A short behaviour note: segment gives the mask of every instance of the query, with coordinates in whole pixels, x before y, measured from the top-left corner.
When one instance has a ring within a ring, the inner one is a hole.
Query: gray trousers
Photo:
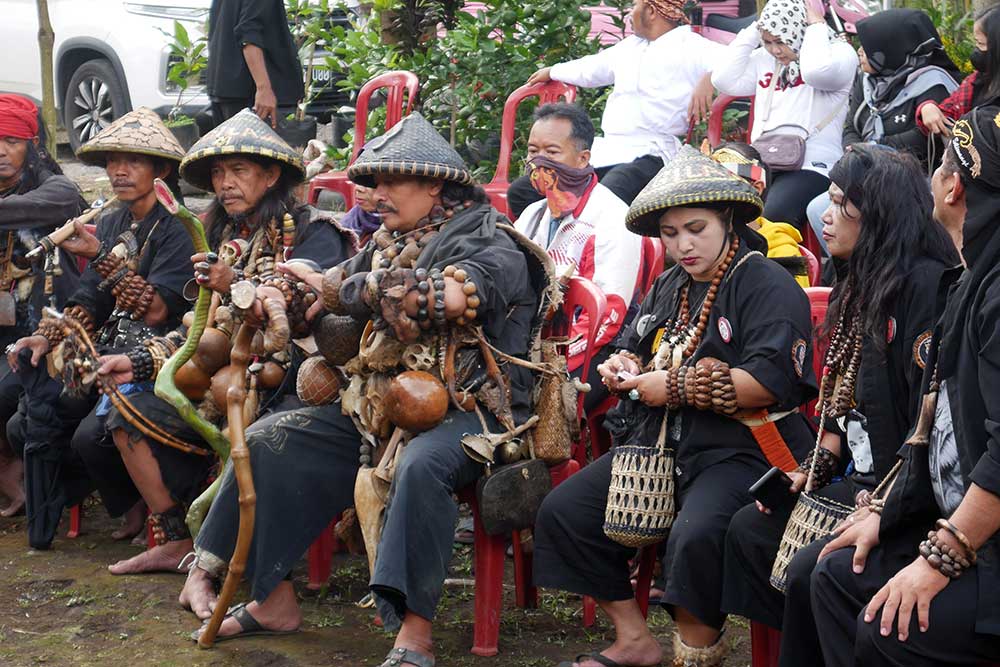
[[[484,473],[484,467],[467,456],[459,443],[464,434],[481,434],[482,428],[477,415],[452,409],[440,425],[415,437],[407,444],[397,465],[371,585],[385,629],[396,632],[407,611],[432,621],[439,602],[452,553],[457,507],[452,494],[475,481]],[[496,422],[487,414],[491,428],[496,429]]]

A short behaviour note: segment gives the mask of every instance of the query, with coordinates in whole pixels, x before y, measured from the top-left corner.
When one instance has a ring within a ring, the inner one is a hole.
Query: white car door
[[[5,55],[0,60],[0,91],[22,94],[38,100],[42,97],[39,50],[37,39],[38,26],[36,0],[0,0],[0,37]]]

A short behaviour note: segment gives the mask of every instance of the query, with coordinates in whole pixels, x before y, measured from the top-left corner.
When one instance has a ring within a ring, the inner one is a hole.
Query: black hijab
[[[872,15],[857,23],[857,33],[870,65],[875,71],[875,95],[872,101],[876,106],[892,100],[905,85],[910,74],[923,67],[936,66],[945,70],[958,82],[963,75],[944,50],[938,31],[931,20],[924,12],[914,9],[890,9]]]
[[[973,304],[983,280],[1000,265],[1000,106],[988,106],[975,109],[954,124],[951,146],[955,152],[966,190],[967,212],[963,229],[963,255],[967,268],[949,299],[942,320],[942,346],[939,359],[939,376],[943,379],[954,373],[957,363],[958,348]]]

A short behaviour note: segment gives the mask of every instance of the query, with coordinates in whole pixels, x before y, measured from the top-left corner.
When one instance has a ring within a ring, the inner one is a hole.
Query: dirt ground
[[[27,548],[23,517],[0,521],[0,667],[97,667],[127,665],[137,667],[317,667],[329,665],[359,667],[377,666],[392,645],[392,638],[373,623],[373,612],[354,605],[366,592],[366,561],[361,557],[337,554],[328,588],[317,593],[308,591],[305,559],[296,567],[295,580],[305,617],[302,633],[288,637],[247,639],[222,644],[209,651],[200,651],[188,636],[200,623],[176,603],[183,578],[172,573],[118,578],[108,574],[105,565],[136,554],[140,548],[111,540],[109,534],[116,526],[93,497],[85,511],[84,533],[75,540],[65,539],[65,521],[51,550],[42,553]],[[517,609],[514,603],[512,563],[508,560],[498,656],[491,658],[472,657],[473,599],[471,547],[456,546],[450,576],[458,582],[447,586],[435,627],[439,667],[549,667],[576,654],[608,646],[613,636],[607,618],[599,613],[595,628],[582,628],[580,598],[550,591],[541,591],[539,609]],[[78,182],[88,201],[109,193],[104,170],[61,159],[66,174]],[[726,665],[740,667],[750,664],[749,633],[744,619],[731,619],[729,634],[734,650]],[[672,630],[669,614],[654,609],[649,623],[669,655]],[[195,197],[188,204],[200,210],[205,202]],[[245,599],[246,591],[241,589],[236,600]]]
[[[336,554],[327,591],[308,592],[306,562],[301,560],[294,574],[305,618],[302,634],[278,638],[251,638],[224,643],[209,651],[200,650],[187,636],[200,625],[193,616],[179,607],[176,599],[184,579],[171,573],[116,578],[108,573],[105,565],[138,552],[139,547],[110,540],[109,535],[116,525],[93,498],[84,513],[84,533],[75,540],[65,539],[65,521],[51,550],[44,553],[27,549],[23,517],[0,520],[0,619],[0,664],[9,667],[96,667],[127,665],[170,667],[317,667],[329,665],[359,667],[377,666],[393,644],[390,636],[372,623],[374,612],[354,606],[366,591],[366,560],[362,557]],[[539,609],[519,609],[514,605],[512,565],[508,560],[499,652],[493,659],[472,656],[473,587],[462,582],[447,585],[436,627],[439,667],[550,667],[563,659],[608,645],[612,636],[607,618],[599,614],[595,628],[582,628],[580,598],[541,590]],[[735,651],[726,664],[733,666],[749,665],[749,637],[744,619],[734,619],[729,632]],[[456,547],[450,575],[458,582],[471,580],[471,547]],[[669,648],[672,630],[668,613],[654,609],[649,621],[660,641]],[[237,594],[237,600],[245,599],[246,589]]]

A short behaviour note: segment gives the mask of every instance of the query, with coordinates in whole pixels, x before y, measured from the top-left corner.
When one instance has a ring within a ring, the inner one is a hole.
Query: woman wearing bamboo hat
[[[582,655],[566,666],[628,665],[634,667],[661,664],[662,650],[646,626],[630,585],[628,562],[636,546],[666,539],[664,602],[679,628],[674,641],[675,665],[719,665],[727,652],[722,635],[726,615],[720,612],[723,544],[730,517],[750,498],[746,490],[772,465],[783,465],[808,448],[812,436],[805,420],[795,409],[816,394],[811,359],[809,304],[790,274],[761,254],[767,244],[745,224],[759,216],[763,204],[753,188],[704,155],[685,147],[635,199],[625,222],[632,233],[660,237],[677,266],[659,277],[617,351],[599,368],[605,384],[624,398],[607,419],[616,448],[550,493],[538,514],[534,568],[540,585],[593,596],[615,624],[617,641],[601,653]],[[651,510],[629,511],[640,505]],[[639,489],[651,492],[640,499]]]

